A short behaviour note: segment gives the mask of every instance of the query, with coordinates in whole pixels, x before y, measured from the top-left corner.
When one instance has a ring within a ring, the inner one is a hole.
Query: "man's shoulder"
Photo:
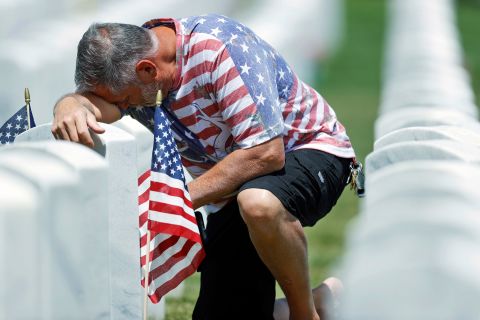
[[[180,23],[187,28],[192,28],[196,27],[197,29],[204,30],[208,30],[212,27],[231,24],[239,24],[241,23],[227,16],[213,13],[209,14],[206,14],[194,16],[190,16],[179,19]]]
[[[209,36],[227,44],[232,41],[232,35],[240,36],[245,33],[249,29],[241,23],[227,16],[216,14],[205,14],[205,15],[185,17],[179,20],[186,34],[193,35],[203,34]]]

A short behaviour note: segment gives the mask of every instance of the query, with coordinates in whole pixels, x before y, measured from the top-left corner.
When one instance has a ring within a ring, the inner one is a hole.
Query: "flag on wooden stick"
[[[141,264],[145,274],[148,269],[148,295],[153,303],[157,303],[165,294],[176,287],[187,277],[196,271],[205,255],[195,215],[187,188],[181,162],[169,123],[161,109],[157,107],[155,114],[154,142],[151,169],[139,177],[139,191],[141,246]],[[145,285],[145,276],[142,281],[142,285]]]
[[[28,89],[25,89],[25,100],[26,104],[22,107],[1,126],[0,131],[0,144],[9,144],[13,143],[16,137],[23,132],[31,128],[35,127],[35,122],[30,107],[30,95]]]

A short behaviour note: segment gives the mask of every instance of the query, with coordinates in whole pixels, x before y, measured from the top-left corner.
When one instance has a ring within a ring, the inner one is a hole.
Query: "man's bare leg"
[[[240,192],[237,198],[242,216],[248,228],[251,239],[261,259],[270,270],[282,289],[288,302],[289,310],[289,319],[295,320],[320,319],[316,311],[313,297],[309,282],[309,274],[307,256],[307,244],[303,228],[298,220],[285,209],[281,203],[270,191],[262,189],[247,189]]]
[[[312,291],[315,307],[319,315],[321,320],[334,320],[334,310],[338,301],[338,299],[343,289],[343,286],[340,280],[336,278],[330,277],[323,281],[319,286],[315,287]],[[274,315],[275,320],[289,320],[289,308],[286,298],[275,300]]]

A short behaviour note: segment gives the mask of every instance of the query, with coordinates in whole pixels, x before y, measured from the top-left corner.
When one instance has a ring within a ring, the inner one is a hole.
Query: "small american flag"
[[[205,255],[202,245],[201,239],[190,197],[186,187],[183,169],[169,123],[161,109],[157,107],[155,113],[154,141],[151,168],[139,177],[139,202],[141,245],[141,264],[143,271],[142,285],[145,286],[145,269],[147,249],[147,230],[151,231],[151,239],[149,247],[149,283],[148,294],[152,302],[157,303],[168,292],[173,289],[187,277],[196,271]]]
[[[29,129],[28,118],[30,116],[30,128],[35,127],[35,124],[32,113],[27,111],[28,109],[26,104],[9,119],[7,121],[0,129],[0,144],[9,144],[13,143],[16,137],[23,132]]]

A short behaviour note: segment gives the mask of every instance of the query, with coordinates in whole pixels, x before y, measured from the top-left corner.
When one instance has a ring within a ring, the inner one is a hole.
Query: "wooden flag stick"
[[[160,107],[161,104],[163,100],[163,96],[161,90],[159,90],[157,91],[156,100],[156,107]]]
[[[28,129],[32,128],[31,127],[30,118],[30,100],[31,102],[29,90],[28,88],[25,88],[24,94],[26,106],[27,113],[27,117]]]
[[[148,316],[147,311],[148,313],[148,307],[147,309],[148,303],[148,298],[149,278],[149,273],[150,269],[149,265],[150,261],[150,245],[151,235],[149,230],[147,228],[147,232],[146,253],[146,259],[145,270],[144,297],[144,301],[143,320],[147,320]]]
[[[143,320],[147,320],[148,316],[147,314],[148,310],[147,305],[148,307],[148,299],[149,277],[149,273],[150,269],[149,265],[150,261],[150,248],[151,234],[149,230],[148,229],[148,220],[147,223],[147,233],[146,254],[145,275],[145,283],[144,288],[145,286],[144,295],[144,309],[143,316],[144,314]],[[163,99],[162,93],[160,90],[157,92],[156,99],[156,107],[160,107],[161,104]]]

